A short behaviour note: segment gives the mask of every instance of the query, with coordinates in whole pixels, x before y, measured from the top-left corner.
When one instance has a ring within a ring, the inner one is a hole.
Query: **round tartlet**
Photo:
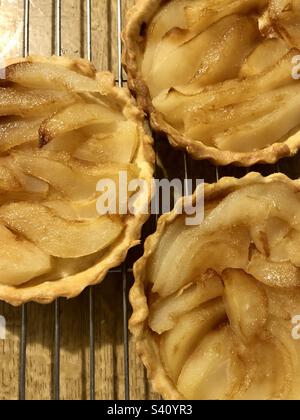
[[[64,57],[32,57],[24,59],[8,60],[1,72],[0,89],[0,269],[0,299],[16,306],[28,301],[48,303],[59,297],[71,298],[81,293],[87,286],[97,284],[103,280],[108,270],[123,262],[129,249],[139,243],[141,229],[148,216],[139,211],[112,215],[100,215],[96,207],[100,192],[96,189],[99,181],[106,179],[118,182],[120,172],[127,173],[128,181],[138,178],[150,184],[152,179],[154,156],[151,137],[146,134],[142,115],[127,90],[115,87],[113,75],[107,72],[97,73],[93,65],[84,60]],[[147,206],[151,195],[145,190],[136,195],[135,207]]]
[[[152,127],[156,130],[166,133],[172,146],[186,150],[194,159],[207,159],[218,165],[235,164],[241,166],[250,166],[257,163],[274,163],[283,157],[294,155],[300,148],[300,119],[296,109],[299,103],[299,69],[297,57],[300,53],[300,37],[298,21],[300,14],[299,2],[290,0],[167,0],[139,0],[128,14],[128,21],[124,34],[124,63],[127,69],[129,86],[136,96],[139,104],[150,116]]]
[[[300,182],[288,179],[285,175],[275,174],[265,178],[256,173],[251,173],[242,179],[224,178],[215,184],[205,184],[205,219],[199,226],[185,226],[185,216],[174,211],[161,217],[155,234],[146,240],[144,256],[134,266],[135,282],[130,294],[133,313],[130,323],[130,328],[135,337],[137,348],[156,392],[160,393],[165,399],[236,400],[300,399],[300,356],[299,339],[300,289]]]

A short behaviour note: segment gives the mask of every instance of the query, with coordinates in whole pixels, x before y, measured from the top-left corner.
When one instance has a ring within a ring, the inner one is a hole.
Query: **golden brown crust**
[[[18,287],[0,285],[0,299],[12,305],[17,306],[30,301],[46,304],[50,303],[58,297],[73,298],[80,294],[86,287],[100,283],[105,277],[110,269],[118,266],[125,260],[128,250],[133,247],[139,244],[142,227],[148,217],[147,215],[128,215],[125,219],[125,228],[121,237],[105,253],[94,266],[85,271],[78,274],[55,281],[41,282],[31,282]],[[82,59],[75,59],[64,57],[53,57],[49,58],[43,57],[33,56],[25,59],[12,59],[7,61],[6,65],[9,66],[22,62],[44,62],[58,64],[77,71],[86,76],[98,79],[102,92],[108,99],[122,108],[125,117],[137,123],[140,137],[140,145],[135,158],[135,164],[140,168],[140,178],[145,180],[150,184],[152,180],[154,164],[153,139],[145,133],[143,115],[137,107],[128,90],[119,88],[114,85],[114,78],[112,74],[108,72],[96,73],[95,69],[92,64]],[[143,200],[149,202],[151,198],[144,193]]]
[[[138,0],[133,8],[128,12],[127,19],[127,24],[123,36],[125,46],[124,49],[123,60],[128,76],[128,86],[136,96],[138,104],[143,110],[149,114],[152,127],[156,130],[167,134],[170,143],[173,147],[187,151],[194,159],[201,160],[206,159],[217,165],[223,165],[234,164],[238,166],[248,167],[260,163],[274,164],[280,159],[285,157],[294,156],[298,151],[300,147],[300,132],[293,135],[283,143],[275,143],[261,150],[241,153],[242,152],[223,151],[216,148],[208,146],[199,141],[194,141],[178,131],[165,121],[163,114],[154,108],[147,85],[143,79],[142,75],[138,68],[137,58],[143,44],[143,26],[148,24],[165,0]]]
[[[160,217],[156,232],[146,239],[144,250],[144,254],[141,259],[137,261],[134,267],[134,272],[135,282],[130,292],[130,301],[133,308],[133,314],[130,321],[130,329],[134,336],[137,344],[137,349],[143,362],[147,369],[149,378],[156,392],[160,393],[164,399],[185,399],[178,392],[175,386],[168,376],[160,358],[158,346],[155,340],[155,335],[148,325],[149,310],[147,296],[146,264],[153,253],[154,253],[167,226],[173,223],[180,216],[174,209],[173,211]],[[294,181],[282,174],[274,174],[265,178],[261,174],[252,172],[240,180],[232,177],[225,177],[215,184],[205,184],[204,189],[204,196],[206,204],[222,198],[234,191],[253,184],[267,184],[279,181],[286,184],[298,192],[300,189],[300,180]],[[195,202],[197,191],[192,195]]]

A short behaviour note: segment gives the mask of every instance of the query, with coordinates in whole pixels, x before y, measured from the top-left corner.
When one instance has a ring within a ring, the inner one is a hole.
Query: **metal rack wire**
[[[123,329],[124,377],[125,400],[130,400],[130,374],[129,351],[128,314],[129,307],[128,300],[128,275],[132,271],[126,261],[121,268],[111,269],[111,273],[117,273],[122,279]],[[56,401],[60,399],[60,376],[61,321],[60,302],[59,298],[54,304],[54,325],[53,348],[54,352],[53,363],[53,397]],[[90,370],[89,374],[90,386],[90,401],[95,399],[96,380],[95,375],[95,321],[94,298],[94,290],[91,286],[89,290],[89,304],[88,308],[89,326],[89,362]],[[27,317],[28,305],[23,305],[21,312],[20,349],[19,374],[19,400],[26,400],[26,360],[27,340],[28,322]],[[114,0],[117,5],[117,44],[118,58],[117,83],[121,88],[124,84],[122,62],[122,43],[121,39],[122,25],[122,0]],[[55,17],[54,21],[55,27],[55,54],[61,55],[62,51],[62,0],[55,0],[55,5],[54,9]],[[92,33],[92,23],[93,19],[92,6],[92,0],[85,0],[86,4],[86,44],[85,48],[86,52],[86,56],[89,60],[93,60],[92,48],[93,44]],[[23,55],[26,56],[30,53],[30,0],[23,0],[24,4],[23,19],[23,29],[24,33],[23,40]],[[183,153],[181,158],[184,178],[188,180],[191,176],[190,165],[190,159],[187,154]],[[210,170],[213,174],[212,179],[218,181],[222,174],[222,169],[211,167]],[[279,171],[278,164],[273,171]],[[244,175],[248,170],[242,170]]]

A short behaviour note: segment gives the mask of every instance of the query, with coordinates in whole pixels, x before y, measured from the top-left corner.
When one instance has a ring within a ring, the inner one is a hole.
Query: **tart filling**
[[[135,283],[131,291],[133,314],[130,325],[137,342],[137,346],[156,390],[166,399],[240,400],[300,399],[300,355],[299,342],[295,339],[293,322],[300,313],[300,183],[278,174],[265,178],[258,174],[252,173],[242,179],[224,178],[215,185],[205,185],[205,221],[197,226],[186,226],[184,216],[175,212],[162,216],[159,222],[157,232],[146,241],[144,256],[135,264]]]
[[[300,124],[298,109],[300,97],[300,70],[296,60],[300,53],[300,40],[299,23],[300,9],[298,0],[225,0],[172,0],[166,1],[140,0],[128,14],[128,24],[124,35],[126,48],[124,58],[128,73],[130,86],[137,96],[139,103],[150,115],[153,127],[167,134],[172,145],[185,149],[197,159],[209,159],[218,164],[235,163],[246,167],[259,162],[275,163],[281,157],[295,154],[299,148],[300,140],[299,128]]]
[[[46,303],[59,296],[71,297],[77,295],[87,286],[101,281],[108,270],[123,261],[129,248],[138,243],[141,227],[146,219],[146,215],[99,214],[96,205],[101,192],[97,192],[97,183],[104,179],[118,182],[120,172],[126,172],[128,181],[138,178],[150,182],[153,170],[152,140],[144,133],[142,115],[135,106],[127,91],[114,87],[113,76],[108,73],[97,73],[91,64],[83,60],[60,58],[31,57],[9,62],[3,72],[6,77],[0,81],[0,274],[0,298],[16,305],[31,300]],[[140,194],[138,198],[144,205],[151,198],[146,194]]]

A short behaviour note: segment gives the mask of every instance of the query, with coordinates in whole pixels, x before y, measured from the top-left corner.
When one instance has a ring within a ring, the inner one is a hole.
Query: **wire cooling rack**
[[[156,153],[165,169],[164,176],[167,174],[170,178],[194,179],[199,178],[203,179],[207,182],[214,182],[223,176],[233,176],[240,177],[246,174],[250,170],[231,167],[221,168],[215,167],[206,162],[195,162],[184,153],[175,151],[170,147],[164,138],[154,135]],[[89,60],[93,61],[93,39],[92,35],[93,9],[102,1],[109,3],[114,2],[116,14],[117,35],[116,45],[109,45],[109,49],[114,47],[117,52],[117,77],[116,82],[121,88],[125,82],[122,64],[122,43],[121,39],[123,8],[122,0],[81,0],[81,6],[84,1],[85,11],[84,15],[86,32],[85,37],[85,55]],[[129,358],[129,344],[128,321],[129,306],[128,299],[129,278],[132,272],[131,263],[127,260],[121,267],[111,270],[112,274],[119,276],[122,281],[123,349],[123,363],[124,396],[127,401],[131,396],[131,374]],[[61,300],[59,299],[54,303],[53,320],[54,324],[52,344],[52,363],[51,368],[52,398],[58,401],[61,397],[61,341],[63,332],[61,328]],[[96,390],[97,382],[104,379],[95,375],[95,370],[96,359],[95,354],[96,347],[95,340],[95,332],[98,327],[95,322],[95,288],[88,288],[88,308],[89,348],[89,395],[85,397],[93,401],[96,397]],[[21,309],[21,319],[19,347],[18,386],[20,400],[26,400],[26,377],[28,370],[26,365],[27,359],[28,315],[28,308],[30,304],[26,304]],[[54,52],[58,55],[62,55],[62,2],[70,0],[53,0]],[[280,170],[295,178],[299,176],[298,163],[298,157],[282,161],[279,166],[258,165],[254,169],[266,175]],[[30,34],[31,26],[30,11],[31,5],[30,0],[23,0],[23,55],[27,56],[30,52]],[[160,166],[156,170],[156,177],[160,176]]]

